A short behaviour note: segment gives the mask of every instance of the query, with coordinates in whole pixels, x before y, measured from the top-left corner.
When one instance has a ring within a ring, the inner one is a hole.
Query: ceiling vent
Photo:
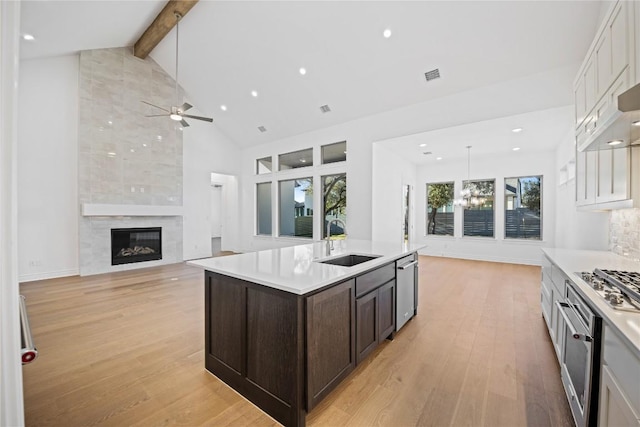
[[[327,113],[331,111],[330,107],[327,105],[322,105],[320,108],[321,112],[323,113]]]
[[[439,69],[435,69],[425,73],[425,77],[427,82],[432,80],[440,78],[440,74]]]
[[[426,151],[422,153],[425,155],[430,155],[434,154],[430,151]]]
[[[263,133],[267,131],[266,127],[264,126],[260,126],[259,125],[258,130]]]

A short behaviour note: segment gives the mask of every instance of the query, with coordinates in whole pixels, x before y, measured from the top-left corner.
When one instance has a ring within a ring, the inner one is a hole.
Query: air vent
[[[265,132],[267,131],[266,127],[262,126],[259,126],[258,129],[259,131],[264,133]]]
[[[323,113],[327,113],[331,111],[330,107],[327,105],[322,105],[320,108],[321,112]]]
[[[439,69],[435,69],[425,73],[425,77],[427,81],[429,81],[440,78],[440,74]]]
[[[422,153],[425,155],[429,155],[434,154],[430,151],[427,151]]]

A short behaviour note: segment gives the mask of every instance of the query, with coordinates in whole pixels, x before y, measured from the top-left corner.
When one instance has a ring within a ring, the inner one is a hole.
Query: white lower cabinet
[[[562,361],[564,346],[564,331],[565,325],[564,320],[556,303],[558,301],[564,301],[566,293],[566,286],[565,282],[566,278],[560,269],[547,258],[543,256],[543,262],[541,286],[541,304],[542,314],[547,326],[559,363]]]
[[[598,423],[600,427],[640,427],[640,359],[617,335],[612,329],[605,325],[603,333],[604,338],[600,388],[599,417]]]

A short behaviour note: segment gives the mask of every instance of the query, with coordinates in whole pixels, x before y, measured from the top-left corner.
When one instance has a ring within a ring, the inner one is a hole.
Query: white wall
[[[19,268],[20,281],[73,275],[78,273],[78,151],[78,55],[22,61],[20,65],[20,78],[18,114],[18,212]]]
[[[495,199],[494,206],[495,230],[495,238],[470,237],[426,236],[426,184],[430,182],[438,182],[455,181],[455,195],[462,189],[462,180],[467,179],[467,159],[441,162],[420,166],[417,173],[418,188],[416,206],[417,230],[418,240],[428,246],[420,253],[431,255],[490,261],[540,265],[541,247],[554,247],[556,217],[555,213],[556,197],[555,153],[551,151],[530,152],[519,151],[499,155],[471,157],[471,179],[495,179]],[[505,178],[526,176],[543,175],[542,197],[543,235],[542,241],[531,241],[504,239],[504,227],[505,213],[504,208]],[[455,211],[457,229],[461,231],[462,219],[462,210],[458,206]]]
[[[269,238],[255,235],[255,182],[269,180],[269,175],[255,175],[255,160],[260,158],[346,140],[348,148],[346,171],[348,176],[347,228],[350,238],[367,239],[372,238],[372,158],[373,142],[430,130],[567,105],[573,102],[572,83],[578,64],[537,74],[410,106],[290,137],[254,147],[247,148],[242,151],[242,228],[241,240],[244,250],[254,250],[291,244],[287,239]]]
[[[591,212],[577,211],[575,204],[576,191],[575,168],[575,140],[572,129],[561,142],[555,151],[555,160],[556,170],[567,170],[567,176],[558,180],[555,215],[556,215],[556,227],[555,246],[561,248],[599,250],[608,250],[609,228],[609,212]]]
[[[17,116],[19,71],[19,55],[20,1],[4,2],[0,3],[0,426],[24,426],[24,413],[22,379],[22,370],[20,356],[20,324],[18,304],[19,296],[17,253],[18,236],[16,231],[17,225],[17,135],[18,129]]]
[[[415,165],[405,160],[386,147],[374,142],[373,147],[372,200],[372,239],[397,243],[402,241],[404,224],[403,199],[403,185],[411,185],[410,201],[409,238],[410,242],[416,242],[416,190],[421,191],[417,183],[417,169]]]
[[[239,162],[240,152],[232,141],[217,129],[216,125],[192,120],[191,126],[183,130],[183,159],[184,163],[183,174],[183,205],[184,209],[183,226],[183,255],[185,260],[207,257],[211,256],[211,198],[212,172],[231,175],[237,175],[239,171]],[[229,212],[228,208],[237,210],[238,201],[237,188],[237,180],[223,177],[222,206],[224,212]],[[223,217],[222,222],[223,227],[222,250],[237,250],[239,245],[237,241],[237,232],[233,224],[229,224],[229,220]]]

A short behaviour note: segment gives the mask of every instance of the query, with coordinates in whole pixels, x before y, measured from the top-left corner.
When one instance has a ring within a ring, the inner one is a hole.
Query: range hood
[[[578,148],[581,151],[593,151],[618,148],[630,146],[640,145],[640,84],[637,84],[618,96],[617,101],[617,110],[615,101],[611,107],[616,110],[606,114],[602,114],[607,118],[602,122],[597,122],[589,136]]]

